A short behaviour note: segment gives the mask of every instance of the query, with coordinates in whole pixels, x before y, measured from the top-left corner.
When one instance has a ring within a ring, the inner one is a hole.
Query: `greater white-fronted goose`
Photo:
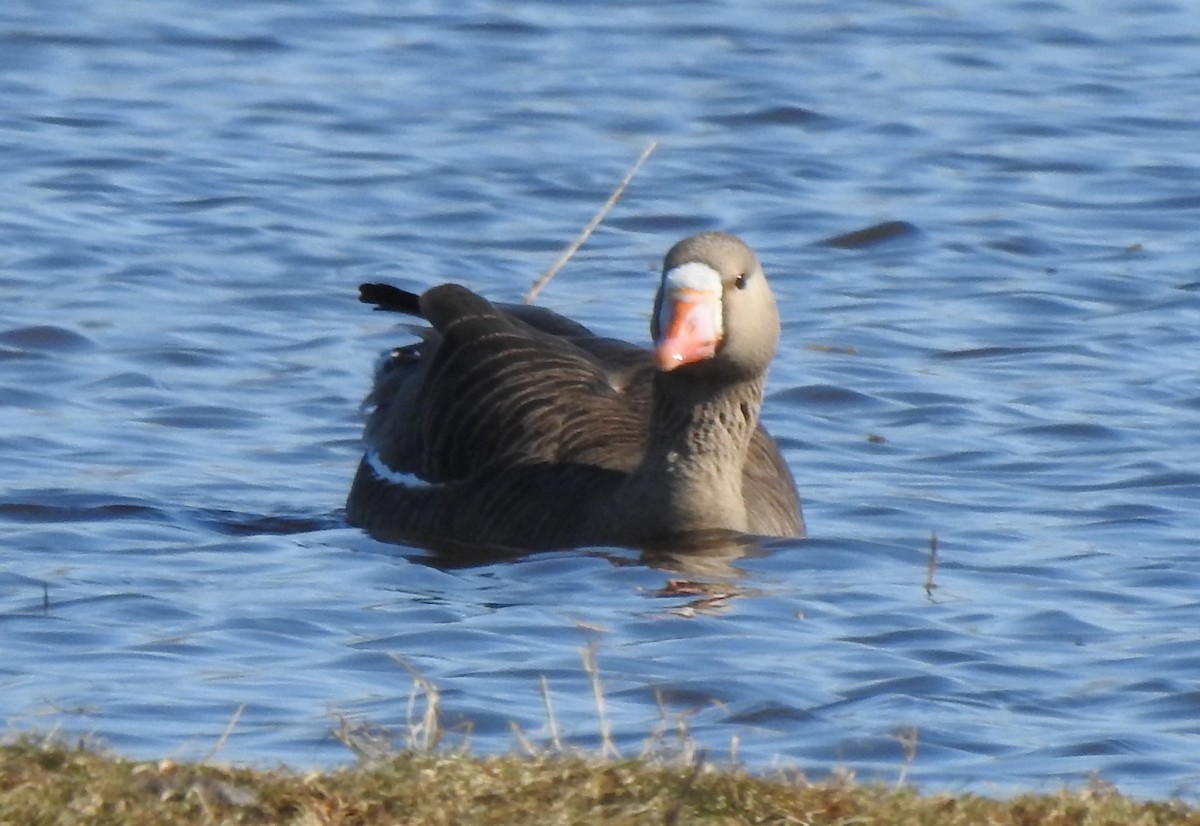
[[[781,331],[776,304],[756,256],[744,242],[727,233],[707,232],[679,241],[666,255],[651,322],[652,350],[597,336],[578,323],[539,307],[494,304],[455,283],[433,287],[419,296],[386,285],[362,284],[359,298],[378,307],[422,317],[431,325],[419,343],[393,351],[379,366],[368,403],[375,406],[365,428],[366,449],[347,500],[347,519],[380,539],[430,545],[442,541],[538,550],[602,544],[642,547],[708,532],[732,531],[767,536],[803,536],[804,528],[797,491],[777,445],[759,424],[765,375]]]

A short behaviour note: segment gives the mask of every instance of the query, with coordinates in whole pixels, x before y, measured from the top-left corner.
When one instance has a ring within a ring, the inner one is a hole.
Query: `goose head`
[[[686,238],[673,246],[664,257],[662,280],[655,301],[650,327],[659,371],[730,376],[739,380],[762,376],[774,354],[781,331],[777,306],[757,257],[745,242],[724,232],[706,232]]]

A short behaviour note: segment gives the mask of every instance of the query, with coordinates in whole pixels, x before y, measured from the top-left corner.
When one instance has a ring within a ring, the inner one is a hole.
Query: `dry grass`
[[[24,740],[0,748],[0,822],[7,824],[121,824],[125,826],[191,824],[519,824],[899,824],[1074,826],[1093,824],[1200,824],[1200,812],[1179,802],[1136,802],[1104,786],[1000,801],[969,795],[919,795],[913,790],[835,781],[812,784],[800,779],[764,779],[698,762],[688,765],[556,755],[477,758],[468,755],[406,752],[364,766],[327,773],[302,774],[163,762],[135,762],[85,749]]]
[[[516,733],[527,754],[496,757],[471,757],[467,737],[449,752],[439,716],[439,692],[434,684],[401,659],[397,661],[413,678],[405,731],[399,734],[342,721],[339,738],[361,757],[357,766],[329,772],[298,773],[281,769],[265,771],[197,763],[135,762],[80,745],[27,737],[0,746],[0,824],[74,826],[216,824],[294,824],[298,826],[392,824],[484,825],[489,824],[794,824],[852,826],[863,824],[928,824],[932,826],[1068,826],[1200,824],[1200,810],[1178,801],[1137,802],[1100,783],[1083,790],[997,800],[971,795],[920,795],[902,782],[917,752],[917,731],[898,732],[906,757],[896,786],[857,784],[844,775],[814,784],[798,774],[756,778],[738,767],[710,764],[688,734],[685,717],[670,721],[664,711],[661,725],[649,734],[638,758],[621,757],[609,735],[595,648],[585,647],[580,652],[593,689],[604,747],[592,755],[563,747],[548,688],[543,681],[543,697],[549,720],[549,741],[539,746]],[[216,754],[236,722],[236,714],[212,752]]]

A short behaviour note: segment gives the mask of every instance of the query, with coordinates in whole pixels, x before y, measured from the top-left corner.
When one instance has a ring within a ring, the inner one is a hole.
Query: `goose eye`
[[[735,281],[735,285],[738,290],[743,290],[747,285],[748,277],[748,273],[743,273],[738,275]]]

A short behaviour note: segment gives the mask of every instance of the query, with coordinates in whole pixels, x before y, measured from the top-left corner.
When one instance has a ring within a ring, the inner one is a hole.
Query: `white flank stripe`
[[[364,458],[368,465],[379,480],[406,487],[432,487],[430,483],[411,473],[397,472],[386,465],[376,450],[370,449],[366,453]]]

